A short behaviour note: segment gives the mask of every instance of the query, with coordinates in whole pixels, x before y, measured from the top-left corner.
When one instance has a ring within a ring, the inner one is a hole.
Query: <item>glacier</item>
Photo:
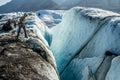
[[[28,33],[29,39],[23,37],[23,30],[20,35],[20,40],[26,43],[34,49],[42,48],[50,54],[46,55],[51,57],[48,59],[49,63],[55,68],[56,72],[57,70],[58,69],[61,80],[120,80],[119,75],[120,45],[120,14],[109,11],[106,11],[101,9],[91,8],[80,7],[76,7],[67,11],[57,10],[41,10],[34,13],[30,12],[27,13],[30,14],[26,19],[26,28]],[[5,20],[13,17],[17,18],[21,17],[24,13],[20,12],[16,13],[11,13],[2,15],[2,13],[0,16],[2,21],[3,20],[5,24]],[[18,28],[16,28],[12,30],[11,29],[10,33],[17,33]],[[39,54],[44,57],[45,57],[44,54]],[[1,35],[6,34],[4,31]],[[1,30],[1,25],[0,27],[0,32]],[[1,21],[0,24],[2,25]]]
[[[66,12],[63,16],[62,22],[54,27],[50,29],[52,33],[52,42],[50,48],[54,54],[58,69],[61,79],[62,80],[83,80],[87,79],[81,74],[85,74],[83,71],[87,71],[86,76],[92,75],[91,78],[90,78],[86,80],[94,79],[92,80],[96,79],[100,80],[102,79],[104,80],[110,67],[112,59],[114,59],[114,57],[108,55],[106,57],[105,52],[106,54],[108,50],[113,56],[115,55],[115,57],[119,55],[120,53],[120,14],[109,11],[106,11],[101,9],[89,8],[79,7],[75,7]],[[95,62],[97,67],[94,67]],[[108,67],[103,66],[106,64]],[[99,70],[101,70],[101,73],[99,73]],[[99,59],[100,57],[100,61]],[[94,68],[94,72],[93,70]]]

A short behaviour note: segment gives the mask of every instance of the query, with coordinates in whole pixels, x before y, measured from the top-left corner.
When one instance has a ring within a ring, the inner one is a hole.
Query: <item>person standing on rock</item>
[[[25,19],[27,16],[27,14],[24,14],[20,19],[18,24],[19,28],[17,35],[17,40],[21,31],[21,28],[23,28],[24,32],[25,38],[27,38],[27,35],[25,25]]]

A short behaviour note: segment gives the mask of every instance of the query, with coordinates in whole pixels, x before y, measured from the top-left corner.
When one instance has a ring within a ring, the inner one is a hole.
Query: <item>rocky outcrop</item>
[[[0,79],[3,80],[59,80],[59,76],[57,72],[56,65],[56,63],[53,56],[51,51],[49,49],[47,44],[41,38],[42,36],[38,38],[34,33],[35,32],[29,29],[31,28],[27,28],[27,33],[29,37],[27,38],[23,38],[25,37],[21,35],[23,34],[21,31],[21,33],[18,40],[16,40],[16,37],[17,29],[18,28],[14,29],[13,30],[6,33],[4,33],[4,32],[0,34]],[[31,36],[29,35],[32,34]],[[35,30],[34,28],[33,30]]]

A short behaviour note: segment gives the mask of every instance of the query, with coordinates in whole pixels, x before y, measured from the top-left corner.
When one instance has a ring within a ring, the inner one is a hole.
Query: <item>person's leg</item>
[[[21,27],[19,26],[18,32],[17,35],[17,40],[21,31]]]
[[[25,38],[28,38],[25,26],[23,27]]]

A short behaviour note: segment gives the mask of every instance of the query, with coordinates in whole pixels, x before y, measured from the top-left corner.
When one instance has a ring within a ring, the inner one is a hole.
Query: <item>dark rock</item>
[[[118,56],[118,55],[113,53],[109,51],[106,51],[105,55],[108,56],[112,56],[113,55]]]
[[[13,37],[7,37],[5,34],[4,37],[3,35],[1,39],[0,37],[0,53],[1,51],[0,58],[0,80],[59,80],[58,76],[56,72],[56,71],[53,66],[42,57],[36,52],[23,43],[19,41],[16,42]],[[6,42],[8,43],[3,45],[2,43],[6,43]],[[39,54],[41,52],[40,50]],[[8,36],[10,36],[9,34]]]
[[[2,28],[3,31],[9,31],[13,29],[15,27],[11,26],[11,22],[8,20],[9,21],[5,23]]]

